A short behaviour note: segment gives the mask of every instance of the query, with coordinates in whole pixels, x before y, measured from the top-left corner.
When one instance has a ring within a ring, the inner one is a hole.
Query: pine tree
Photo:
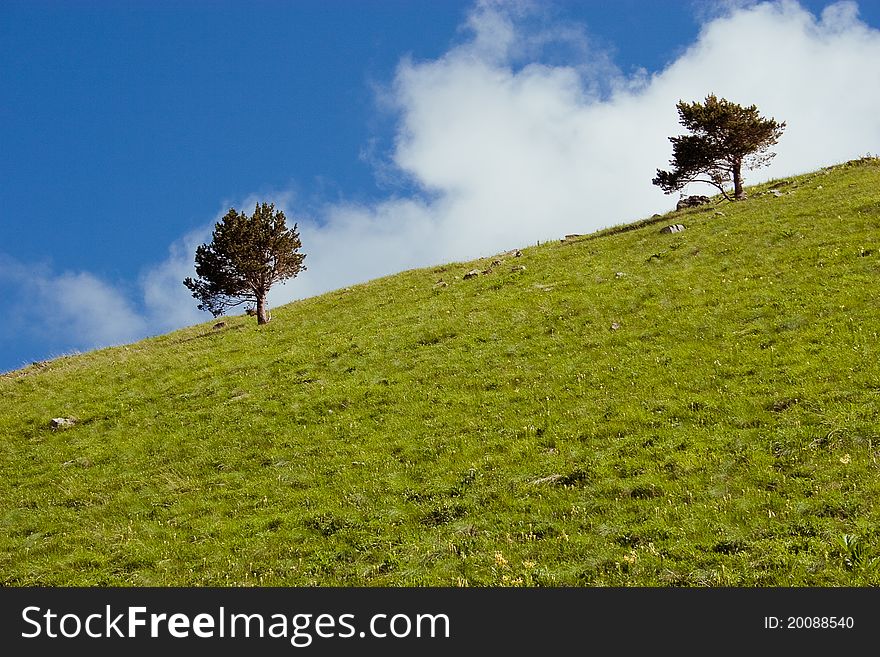
[[[306,254],[298,253],[302,246],[296,223],[291,230],[286,227],[286,218],[283,212],[275,209],[274,204],[258,203],[251,217],[232,208],[215,226],[211,242],[198,246],[195,256],[197,279],[188,277],[182,282],[200,302],[198,308],[212,313],[216,318],[227,309],[245,303],[253,304],[259,325],[268,322],[267,296],[272,284],[294,277],[305,269],[303,262]]]
[[[732,200],[725,189],[724,184],[733,183],[733,199],[744,199],[742,168],[754,169],[768,164],[775,154],[768,149],[777,143],[787,125],[760,116],[756,106],[744,107],[710,93],[703,103],[680,101],[677,105],[680,122],[691,134],[669,137],[673,145],[672,171],[657,170],[657,176],[651,181],[669,194],[693,182],[709,183],[719,189],[728,200]]]

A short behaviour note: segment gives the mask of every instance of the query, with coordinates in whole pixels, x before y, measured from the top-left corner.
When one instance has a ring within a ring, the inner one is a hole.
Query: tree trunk
[[[740,200],[746,198],[743,189],[741,171],[742,162],[735,162],[733,168],[734,196],[735,200]]]
[[[266,302],[266,294],[262,293],[257,296],[257,306],[256,308],[258,325],[262,325],[269,322],[269,317]]]

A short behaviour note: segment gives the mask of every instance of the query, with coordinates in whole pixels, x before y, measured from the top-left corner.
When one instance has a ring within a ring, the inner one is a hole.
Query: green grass
[[[880,361],[878,357],[880,254],[880,160],[868,159],[750,188],[748,201],[685,210],[565,242],[548,243],[503,256],[488,274],[464,281],[468,269],[486,269],[495,258],[410,271],[277,308],[264,328],[245,316],[230,317],[222,330],[207,323],[134,344],[40,363],[0,377],[0,579],[4,585],[114,585],[827,586],[880,584]],[[78,418],[73,428],[53,431],[48,422],[59,415]],[[687,225],[683,233],[659,234],[667,222]]]

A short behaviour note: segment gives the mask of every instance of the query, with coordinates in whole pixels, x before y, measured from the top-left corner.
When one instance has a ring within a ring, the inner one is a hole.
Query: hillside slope
[[[880,583],[880,361],[878,357],[880,254],[880,160],[867,159],[748,189],[749,201],[706,206],[568,241],[549,243],[481,261],[410,271],[274,309],[272,323],[258,328],[252,318],[231,316],[220,330],[210,322],[135,344],[42,363],[0,377],[0,585],[110,585],[875,585]],[[76,417],[75,427],[52,430],[51,417]],[[660,234],[660,226],[684,223],[681,233]],[[464,280],[473,267],[490,272]]]

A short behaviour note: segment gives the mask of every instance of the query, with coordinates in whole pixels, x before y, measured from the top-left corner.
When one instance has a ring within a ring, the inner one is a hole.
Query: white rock
[[[57,429],[68,428],[74,426],[76,422],[74,418],[59,417],[51,419],[50,425],[52,429]]]

